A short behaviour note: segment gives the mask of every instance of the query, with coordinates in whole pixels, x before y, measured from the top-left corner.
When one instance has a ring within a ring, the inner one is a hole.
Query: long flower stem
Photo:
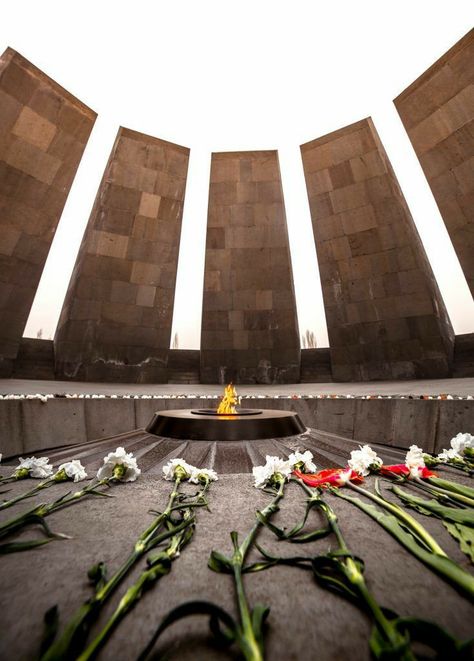
[[[461,591],[472,601],[474,600],[474,577],[447,556],[441,548],[441,553],[436,552],[435,548],[440,548],[437,543],[433,546],[430,540],[434,541],[425,528],[399,506],[395,506],[384,499],[354,485],[349,485],[355,490],[366,496],[391,513],[391,517],[382,513],[375,507],[334,489],[333,494],[352,503],[375,520],[404,547],[417,558]]]
[[[423,483],[419,478],[415,478],[414,483],[426,492],[439,499],[449,500],[454,505],[452,506],[474,508],[474,499],[455,492],[440,488],[431,484],[429,485]]]
[[[36,506],[16,517],[7,521],[0,525],[0,539],[13,533],[19,530],[29,523],[42,521],[48,515],[71,504],[80,500],[91,493],[104,496],[103,492],[98,492],[97,488],[114,482],[114,478],[105,478],[99,481],[89,484],[81,490],[65,496],[49,503],[42,503]]]
[[[271,503],[260,512],[260,516],[241,544],[235,550],[232,559],[232,566],[236,588],[242,632],[242,651],[247,661],[263,661],[263,652],[259,643],[256,638],[252,623],[252,620],[243,582],[242,571],[248,553],[252,546],[259,531],[264,524],[278,508],[278,504],[284,495],[285,480],[283,478],[279,480],[277,493]]]
[[[161,541],[173,534],[167,532],[157,536],[158,530],[169,518],[177,500],[182,495],[179,491],[179,486],[181,482],[181,477],[177,477],[169,497],[167,505],[164,511],[156,516],[152,523],[144,530],[135,543],[133,551],[108,581],[99,588],[94,596],[79,608],[69,622],[61,636],[53,644],[42,657],[42,661],[50,661],[70,657],[73,652],[75,657],[82,650],[85,639],[94,619],[107,600],[138,560]],[[199,494],[195,503],[188,503],[182,508],[191,508],[205,504],[204,495],[208,487],[208,483],[206,483]]]
[[[370,499],[393,514],[406,525],[409,529],[413,531],[418,538],[421,539],[431,552],[444,557],[448,557],[444,551],[435,540],[421,524],[409,514],[397,505],[390,502],[377,495],[348,481],[347,486]]]
[[[301,479],[295,479],[309,496],[311,501],[316,503],[317,507],[324,512],[329,526],[337,540],[339,561],[343,570],[353,589],[364,604],[364,609],[368,611],[382,636],[396,649],[400,642],[400,635],[392,624],[385,616],[381,608],[368,588],[361,570],[355,560],[352,553],[348,547],[339,525],[337,515],[333,509],[326,501],[322,499],[318,491],[313,491],[307,487]],[[411,661],[415,658],[409,650],[405,650],[401,658],[405,661]]]
[[[32,489],[18,496],[11,499],[7,500],[0,504],[0,510],[6,509],[23,500],[31,497],[37,494],[42,490],[51,486],[57,482],[53,479],[49,479],[42,482]]]
[[[150,567],[143,571],[137,580],[125,593],[114,612],[101,631],[76,661],[87,661],[96,657],[99,651],[103,647],[114,630],[127,614],[140,599],[144,589],[171,571],[171,562],[179,556],[179,552],[182,546],[187,543],[192,535],[188,534],[189,527],[195,524],[191,509],[186,509],[183,515],[183,522],[176,527],[180,531],[172,537],[166,549],[153,560]]]

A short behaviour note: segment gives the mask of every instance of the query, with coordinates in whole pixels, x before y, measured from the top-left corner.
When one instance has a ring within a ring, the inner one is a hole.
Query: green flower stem
[[[439,493],[444,494],[461,503],[470,507],[474,507],[474,489],[463,485],[436,477],[437,478],[428,478],[424,481],[429,483],[430,487]],[[423,480],[416,478],[417,481],[423,482]]]
[[[4,484],[9,483],[15,481],[17,481],[18,478],[14,475],[10,476],[4,477],[0,477],[0,484]]]
[[[341,490],[331,489],[331,493],[352,503],[375,520],[404,547],[417,558],[457,588],[472,601],[474,601],[474,577],[447,556],[445,552],[441,549],[441,553],[437,553],[433,548],[441,548],[437,544],[428,543],[432,538],[422,525],[398,506],[394,506],[384,499],[356,486],[351,484],[352,488],[377,503],[392,514],[384,514],[374,506],[365,503],[359,499],[344,494]]]
[[[57,482],[53,477],[40,483],[32,489],[14,498],[7,500],[0,504],[0,510],[6,509],[23,500],[31,497],[37,494],[42,490],[51,486]]]
[[[237,546],[236,533],[233,537],[234,541],[234,552],[231,563],[235,581],[242,633],[241,640],[241,648],[245,658],[248,661],[263,661],[263,651],[256,637],[252,622],[250,611],[245,593],[243,582],[242,572],[246,557],[254,542],[257,535],[264,523],[277,511],[279,501],[283,498],[284,494],[285,479],[282,475],[278,480],[278,488],[275,496],[271,503],[260,512],[260,516],[240,546]]]
[[[98,588],[94,596],[82,605],[68,623],[63,633],[50,647],[42,657],[42,661],[50,661],[75,657],[83,648],[85,640],[94,620],[106,601],[111,595],[137,561],[151,549],[172,535],[168,530],[158,535],[159,528],[169,520],[177,499],[183,495],[179,491],[179,486],[182,480],[182,475],[176,477],[173,489],[170,494],[165,510],[157,516],[136,541],[132,552],[110,579]],[[207,480],[194,503],[185,503],[181,508],[192,508],[205,505],[206,501],[204,496],[209,485]]]
[[[317,507],[323,511],[327,519],[328,524],[337,539],[339,561],[342,566],[345,575],[350,582],[351,586],[364,604],[380,632],[394,649],[399,647],[401,641],[400,635],[394,626],[385,616],[381,608],[367,586],[364,576],[347,545],[339,525],[337,515],[331,506],[321,498],[319,490],[311,490],[300,478],[295,479],[308,495],[310,500],[315,503]],[[415,658],[409,650],[405,650],[402,657],[403,661],[411,661]]]
[[[48,515],[56,511],[76,502],[91,493],[98,495],[106,495],[96,491],[98,487],[109,484],[114,481],[113,478],[105,478],[101,481],[91,483],[79,491],[67,495],[49,503],[42,503],[14,518],[7,521],[0,525],[0,539],[19,530],[32,521],[38,522]]]
[[[413,532],[418,539],[420,539],[429,550],[439,556],[448,557],[444,551],[435,540],[422,525],[402,508],[367,490],[360,487],[349,481],[347,486],[370,499],[391,513],[406,526],[409,530]]]
[[[474,508],[474,499],[470,497],[454,491],[438,487],[432,483],[426,485],[426,480],[423,480],[418,477],[413,478],[409,482],[420,488],[424,491],[429,493],[433,496],[442,501],[450,501],[454,506],[463,507]]]
[[[116,609],[96,638],[77,659],[77,661],[87,661],[96,657],[99,651],[105,644],[113,631],[140,599],[145,589],[171,571],[171,564],[179,555],[181,548],[192,538],[194,523],[194,516],[191,509],[185,509],[183,516],[183,520],[175,529],[174,534],[165,550],[159,553],[157,557],[149,560],[149,568],[143,571],[135,583],[129,588],[121,599]]]

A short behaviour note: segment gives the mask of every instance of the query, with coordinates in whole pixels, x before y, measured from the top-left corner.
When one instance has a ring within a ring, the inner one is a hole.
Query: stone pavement
[[[350,394],[356,396],[361,396],[373,394],[385,396],[408,395],[432,395],[447,394],[463,396],[474,395],[474,378],[454,378],[450,379],[411,380],[403,381],[378,381],[359,383],[334,383],[263,385],[238,385],[238,394],[243,396],[260,395],[272,396],[283,395],[316,396],[322,394]],[[125,394],[176,395],[223,395],[223,385],[185,384],[138,384],[102,383],[13,379],[0,379],[0,394],[57,394],[74,393],[116,395],[121,396]]]
[[[4,556],[0,565],[1,589],[0,659],[24,661],[37,658],[44,612],[56,603],[60,607],[61,627],[91,592],[85,572],[98,561],[104,560],[112,573],[128,555],[137,536],[151,521],[150,509],[163,509],[172,485],[156,475],[145,473],[136,483],[113,486],[114,499],[90,498],[49,516],[49,522],[53,530],[71,535],[73,539],[57,541],[29,552]],[[212,573],[206,566],[212,549],[231,554],[230,530],[236,530],[243,536],[255,522],[255,510],[268,504],[270,496],[254,488],[250,474],[221,475],[210,491],[210,511],[199,511],[195,537],[173,566],[172,572],[145,594],[140,602],[113,634],[100,659],[135,659],[146,644],[163,616],[172,608],[188,600],[210,600],[236,615],[233,585],[230,576]],[[338,660],[365,661],[369,659],[368,638],[370,629],[368,618],[346,600],[319,587],[309,572],[295,568],[279,567],[261,573],[246,575],[244,579],[250,604],[263,603],[271,607],[266,638],[266,658],[278,661],[333,661]],[[474,607],[451,587],[405,551],[372,520],[349,503],[328,495],[328,499],[337,512],[342,530],[351,549],[366,561],[366,581],[381,604],[403,615],[414,615],[437,622],[459,637],[465,638],[473,635]],[[167,654],[167,659],[202,661],[238,658],[233,647],[230,651],[219,649],[209,640],[207,618],[193,617],[173,625],[155,648],[155,655]],[[299,486],[291,484],[275,521],[280,525],[292,525],[301,517],[304,498]],[[439,521],[419,515],[424,524],[435,536],[447,553],[467,567],[467,561]],[[39,498],[21,503],[1,513],[0,520],[4,521],[29,508],[34,503],[57,497],[69,489],[63,484],[52,487]],[[269,551],[288,556],[295,554],[295,547],[276,541],[266,529],[259,537],[260,544]],[[110,601],[101,616],[99,625],[103,625],[126,588],[144,566],[142,561]],[[296,554],[326,553],[335,540],[326,538],[317,542],[296,547]],[[24,491],[27,482],[13,484],[9,497]],[[314,513],[310,525],[319,526],[320,518]],[[30,538],[40,533],[32,529],[22,537]]]

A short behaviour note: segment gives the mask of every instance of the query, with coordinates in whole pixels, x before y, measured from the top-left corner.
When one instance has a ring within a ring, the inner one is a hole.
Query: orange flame
[[[218,407],[217,412],[220,415],[233,414],[237,413],[235,406],[240,403],[239,398],[232,383],[225,387],[224,391],[224,395]]]

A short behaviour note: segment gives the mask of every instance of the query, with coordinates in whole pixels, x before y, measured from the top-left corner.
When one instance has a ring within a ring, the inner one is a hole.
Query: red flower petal
[[[347,469],[339,469],[326,469],[314,474],[305,474],[297,470],[293,471],[296,476],[309,486],[314,487],[324,487],[328,485],[339,487],[344,486],[347,482],[341,477],[341,473],[345,473]],[[360,476],[357,472],[352,470],[351,473],[350,480],[355,483],[361,483],[364,481],[362,476]]]

